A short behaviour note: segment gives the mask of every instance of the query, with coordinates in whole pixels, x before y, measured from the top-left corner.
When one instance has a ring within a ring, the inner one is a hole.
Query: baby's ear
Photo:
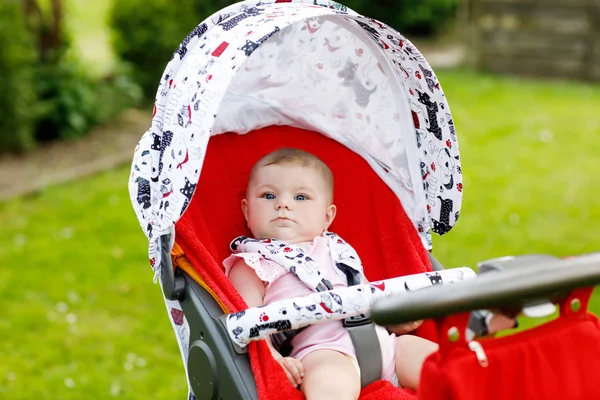
[[[244,215],[246,221],[248,221],[248,202],[246,198],[242,199],[241,204],[242,211]]]
[[[332,204],[327,207],[326,211],[325,220],[325,230],[327,230],[335,218],[337,209],[335,205],[333,204]]]

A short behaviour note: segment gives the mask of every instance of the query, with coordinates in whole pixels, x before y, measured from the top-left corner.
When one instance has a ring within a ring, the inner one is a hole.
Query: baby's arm
[[[253,269],[247,265],[243,259],[241,259],[233,265],[229,274],[229,278],[236,289],[250,308],[255,307],[262,306],[264,302],[265,287],[263,281],[258,277]],[[266,341],[274,358],[281,364],[288,378],[293,385],[299,385],[302,381],[304,370],[300,361],[290,357],[283,357],[273,346],[269,337]]]
[[[249,308],[262,306],[265,292],[264,282],[258,277],[253,269],[246,264],[244,260],[240,258],[233,266],[229,274],[229,279],[247,304]]]

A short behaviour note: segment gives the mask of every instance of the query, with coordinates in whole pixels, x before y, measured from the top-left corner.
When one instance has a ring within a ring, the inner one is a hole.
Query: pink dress
[[[300,296],[304,296],[313,293],[306,285],[280,265],[272,261],[261,258],[258,253],[239,253],[229,256],[223,263],[228,274],[238,258],[242,258],[248,266],[254,269],[257,275],[265,284],[265,295],[263,301],[265,305],[275,301]],[[356,355],[349,334],[340,321],[333,321],[325,323],[312,325],[301,331],[292,341],[293,348],[291,356],[300,360],[315,350],[325,349],[338,351],[356,360]],[[300,247],[304,249],[308,255],[316,261],[325,277],[331,282],[334,288],[347,286],[347,282],[339,275],[332,262],[326,238],[319,236],[311,242],[295,243]],[[376,325],[376,331],[379,338],[382,352],[382,379],[394,382],[395,374],[395,362],[396,336],[387,332],[385,328]]]

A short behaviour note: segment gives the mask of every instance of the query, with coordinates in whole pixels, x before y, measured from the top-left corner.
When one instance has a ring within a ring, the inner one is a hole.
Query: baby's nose
[[[287,199],[283,197],[280,197],[276,203],[275,202],[276,209],[286,208],[287,209],[291,209],[291,202]]]

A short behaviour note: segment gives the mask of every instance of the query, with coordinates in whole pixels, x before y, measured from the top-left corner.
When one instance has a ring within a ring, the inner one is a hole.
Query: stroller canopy
[[[144,134],[135,151],[129,185],[131,199],[141,225],[151,244],[150,258],[158,260],[151,247],[160,235],[168,233],[189,205],[198,182],[208,141],[211,136],[227,132],[244,134],[266,126],[289,125],[318,132],[339,142],[363,157],[397,196],[421,237],[426,248],[431,249],[431,230],[439,234],[447,233],[458,219],[462,196],[462,179],[457,140],[450,112],[437,78],[424,58],[410,42],[395,30],[378,21],[361,16],[334,2],[312,1],[248,1],[232,5],[215,14],[197,26],[178,48],[165,70],[157,93],[151,128]]]

